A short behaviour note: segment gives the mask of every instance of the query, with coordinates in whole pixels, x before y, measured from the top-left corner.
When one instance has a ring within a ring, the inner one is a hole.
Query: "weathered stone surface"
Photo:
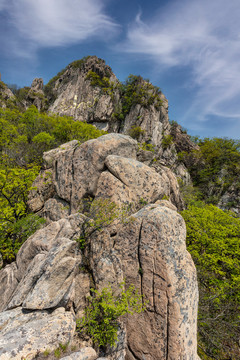
[[[97,188],[98,179],[105,166],[105,160],[109,154],[114,154],[125,157],[136,158],[137,142],[128,136],[119,134],[108,134],[96,139],[87,141],[80,146],[74,141],[63,145],[58,149],[52,150],[44,154],[44,159],[48,170],[38,176],[33,185],[38,188],[30,193],[29,206],[33,211],[37,211],[41,209],[46,201],[55,195],[71,207],[67,210],[73,213],[77,211],[79,207],[82,198],[95,195]],[[55,188],[53,191],[45,191],[45,183],[43,179],[47,171],[54,175],[50,186]],[[46,215],[49,219],[53,219],[57,216],[55,210],[48,216],[48,202],[47,208],[42,209],[42,213]]]
[[[5,310],[2,329],[7,329],[0,346],[0,351],[10,359],[13,354],[17,360],[27,356],[25,351],[29,349],[30,359],[37,354],[36,351],[53,350],[73,337],[72,317],[62,307],[73,312],[79,317],[83,315],[86,304],[86,299],[92,286],[100,290],[110,284],[115,292],[119,291],[119,285],[125,277],[127,285],[132,284],[136,287],[148,302],[144,313],[126,317],[120,325],[119,338],[116,348],[100,354],[109,360],[134,360],[138,359],[155,360],[198,360],[196,349],[196,325],[198,296],[196,276],[196,271],[185,244],[186,231],[183,219],[176,211],[175,205],[179,207],[181,203],[177,181],[171,170],[157,162],[155,171],[146,165],[136,161],[136,141],[127,136],[118,134],[110,134],[87,142],[79,146],[77,142],[71,142],[60,148],[45,153],[45,169],[52,174],[51,193],[45,196],[44,184],[40,178],[35,182],[39,186],[31,200],[39,199],[45,204],[41,210],[50,222],[46,227],[39,230],[26,241],[18,252],[16,262],[0,271],[3,290],[0,294],[0,303]],[[83,235],[83,227],[86,222],[86,216],[76,213],[81,200],[88,196],[97,197],[107,197],[121,204],[131,202],[142,205],[146,202],[158,202],[146,206],[141,210],[122,222],[119,220],[99,231],[91,231],[84,248],[79,250],[75,241]],[[48,328],[53,329],[51,340],[51,347],[46,339]],[[20,341],[15,339],[17,331],[21,334]],[[61,341],[53,331],[60,331]],[[61,325],[64,317],[68,317],[62,329]],[[165,194],[171,201],[161,200]],[[57,221],[52,221],[61,216],[65,217]],[[58,316],[49,322],[50,316]],[[43,332],[43,336],[39,336],[38,330]],[[64,336],[65,326],[69,329]],[[50,313],[42,309],[52,309]],[[64,209],[69,203],[70,209]]]
[[[54,188],[52,178],[52,171],[50,170],[43,170],[34,181],[32,185],[33,189],[30,191],[28,199],[28,205],[33,212],[37,212],[41,210],[48,199],[54,196]]]
[[[57,221],[63,218],[69,217],[67,216],[70,215],[70,204],[65,201],[61,199],[55,198],[50,198],[52,199],[48,199],[44,204],[44,207],[41,212],[41,216],[43,216],[46,220],[47,218],[47,223],[51,222],[52,221]]]
[[[37,354],[42,353],[46,350],[52,351],[56,349],[60,343],[64,344],[70,342],[75,330],[75,320],[73,314],[70,312],[66,312],[64,308],[58,308],[52,312],[44,311],[34,311],[30,312],[22,310],[22,308],[17,308],[13,310],[0,313],[0,327],[1,331],[0,344],[0,360],[8,360],[12,359],[19,360],[25,359],[32,360]]]
[[[148,107],[138,104],[132,107],[129,113],[126,117],[124,121],[123,133],[128,134],[132,128],[139,126],[143,131],[141,138],[141,142],[147,142],[151,141],[151,144],[158,146],[160,145],[162,140],[163,134],[170,131],[170,127],[168,119],[168,102],[164,95],[160,94],[159,96],[162,104],[159,108],[153,105],[149,105]]]
[[[85,348],[80,349],[80,351],[73,353],[65,357],[61,358],[61,360],[94,360],[97,358],[97,354],[95,350],[93,348],[89,347],[85,347]]]
[[[121,267],[116,271],[112,267],[112,277],[118,281],[118,273],[125,277],[128,285],[133,283],[148,302],[145,313],[129,316],[127,322],[127,353],[125,359],[140,359],[144,357],[149,360],[162,359],[181,360],[198,359],[196,351],[197,311],[198,293],[195,267],[189,254],[186,249],[185,240],[186,233],[184,221],[180,215],[174,210],[154,204],[145,207],[133,216],[134,221],[124,224],[113,239],[106,236],[101,236],[99,248],[93,238],[91,255],[93,267],[104,258],[104,249],[109,246],[111,254],[119,258]],[[96,285],[100,288],[106,285],[101,269],[93,273]]]
[[[16,277],[17,272],[17,268],[15,262],[11,264],[6,266],[0,271],[0,311],[4,311],[3,310],[11,297],[14,291],[18,284],[18,281]]]
[[[114,155],[107,156],[105,163],[108,171],[102,173],[99,179],[96,197],[109,197],[113,201],[120,204],[126,204],[130,203],[135,204],[139,204],[143,201],[154,203],[156,200],[160,199],[165,195],[170,196],[170,185],[167,177],[163,172],[161,176],[149,167],[135,160]]]
[[[76,275],[72,284],[73,292],[72,296],[70,298],[74,304],[75,313],[77,318],[81,318],[84,314],[84,310],[87,305],[87,297],[90,296],[90,287],[91,289],[90,275],[82,263],[79,267],[79,273],[77,274]]]
[[[150,84],[139,77],[139,84],[147,95],[152,96],[155,94],[156,98],[148,105],[144,104],[133,104],[124,120],[119,120],[117,114],[121,114],[123,102],[119,88],[119,82],[109,66],[107,66],[103,60],[91,55],[77,66],[71,63],[60,76],[56,80],[53,84],[52,91],[54,97],[54,101],[50,106],[49,111],[64,115],[73,116],[75,120],[82,121],[86,121],[93,124],[99,128],[111,132],[118,132],[126,134],[134,127],[141,127],[142,131],[142,135],[140,141],[151,141],[152,144],[159,146],[164,133],[166,134],[170,132],[170,125],[168,121],[168,102],[164,95],[160,93]],[[101,79],[105,78],[110,83],[103,88],[96,83],[94,85],[89,77],[88,79],[89,72],[93,72]]]
[[[97,189],[97,185],[100,174],[104,169],[107,156],[111,154],[115,154],[121,156],[136,158],[136,150],[137,144],[135,140],[127,136],[118,134],[108,134],[97,139],[88,141],[81,145],[76,151],[74,155],[73,162],[74,171],[73,184],[71,199],[71,205],[73,209],[77,209],[80,200],[87,195],[95,195]]]
[[[77,243],[64,238],[60,238],[58,242],[57,246],[53,247],[49,252],[47,256],[40,254],[36,255],[28,267],[24,276],[17,287],[9,304],[8,309],[21,305],[25,309],[49,309],[57,306],[68,292],[73,280],[76,263],[75,255]]]
[[[48,111],[58,113],[61,115],[73,116],[76,120],[85,121],[96,124],[96,125],[108,122],[111,122],[112,117],[119,99],[119,89],[112,87],[111,95],[110,93],[102,91],[101,87],[91,85],[91,79],[86,78],[90,70],[101,77],[107,77],[112,84],[117,84],[118,82],[110,67],[105,64],[104,60],[100,59],[95,56],[90,56],[78,67],[69,65],[61,76],[56,81],[53,88],[53,92],[56,99],[50,107]],[[109,126],[105,128],[108,130]]]
[[[177,211],[176,205],[175,207],[170,201],[166,200],[159,200],[155,202],[155,204],[165,207],[166,207],[172,210]]]
[[[235,181],[229,188],[221,197],[217,205],[220,209],[224,210],[228,210],[232,211],[238,215],[240,215],[240,204],[239,200],[240,198],[240,193],[239,186],[238,186]]]
[[[65,297],[71,282],[73,281],[73,270],[75,266],[76,259],[74,254],[77,246],[75,242],[69,241],[80,237],[82,224],[85,218],[82,214],[70,215],[67,219],[62,219],[57,222],[53,222],[45,228],[39,230],[25,242],[18,252],[16,262],[0,270],[1,291],[0,292],[0,305],[1,311],[7,307],[12,308],[21,305],[27,296],[35,298],[36,308],[44,308],[51,307],[52,303],[56,304],[61,297]],[[46,294],[41,293],[44,287]],[[41,284],[39,288],[38,280]],[[67,298],[63,301],[67,302]],[[47,288],[50,288],[48,293]]]
[[[11,90],[9,89],[5,83],[0,80],[0,107],[5,108],[7,107],[7,103],[9,99],[15,99],[15,97]]]
[[[43,83],[43,79],[41,78],[35,78],[32,83],[31,88],[32,90],[37,91],[42,91],[43,89],[44,84]]]
[[[152,166],[158,174],[162,175],[163,173],[168,178],[170,189],[170,193],[168,197],[169,200],[176,206],[179,211],[184,209],[184,202],[181,195],[177,178],[176,177],[172,171],[166,166],[164,166],[158,163],[153,163]]]
[[[77,261],[75,257],[76,249],[77,245],[76,242],[66,240],[63,245],[59,247],[51,249],[46,260],[47,265],[45,271],[23,303],[23,308],[28,309],[48,309],[53,308],[60,304],[61,301],[68,292],[72,283],[74,276],[74,272]]]

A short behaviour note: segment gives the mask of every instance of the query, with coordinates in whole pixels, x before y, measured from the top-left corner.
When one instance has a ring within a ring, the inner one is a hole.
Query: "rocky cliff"
[[[7,85],[3,82],[0,79],[0,107],[4,108],[7,107],[8,103],[8,101],[12,98],[14,98],[14,96],[10,89],[8,89]]]
[[[45,163],[44,168],[36,180],[29,199],[29,206],[46,217],[48,225],[39,230],[24,243],[19,251],[15,262],[0,270],[0,359],[32,359],[51,358],[51,353],[63,344],[68,344],[68,355],[61,358],[92,360],[96,359],[129,360],[139,359],[156,360],[198,360],[196,342],[198,293],[195,267],[185,245],[186,229],[182,217],[178,214],[174,205],[179,197],[179,190],[175,177],[168,168],[163,167],[158,172],[137,160],[137,142],[128,136],[120,134],[108,134],[80,145],[73,141],[44,154]],[[133,284],[146,302],[145,312],[122,318],[119,322],[118,341],[115,347],[102,350],[93,346],[91,340],[78,338],[75,332],[76,326],[75,319],[83,316],[91,286],[100,290],[109,285],[117,292],[124,278],[127,286]],[[86,224],[93,221],[91,209],[102,199],[117,203],[119,208],[126,209],[123,219],[118,218],[86,233]],[[84,246],[79,246],[78,240],[84,238]],[[167,197],[173,202],[163,200]]]
[[[186,183],[190,183],[190,178],[186,168],[183,163],[179,164],[177,157],[177,151],[171,133],[171,127],[168,116],[168,102],[161,90],[139,76],[130,75],[124,84],[119,82],[112,70],[109,66],[105,64],[105,61],[94,56],[91,56],[74,62],[70,64],[48,83],[45,87],[45,93],[49,100],[50,104],[48,111],[62,115],[72,116],[77,121],[85,121],[94,125],[100,129],[110,132],[121,133],[130,135],[136,139],[141,143],[144,150],[154,150],[154,155],[151,160],[159,160],[160,164],[170,167],[174,170],[175,174],[179,177]]]

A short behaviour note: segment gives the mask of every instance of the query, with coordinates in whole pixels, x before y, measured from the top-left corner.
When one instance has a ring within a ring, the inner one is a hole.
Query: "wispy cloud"
[[[240,81],[239,82],[240,68],[240,11],[239,0],[232,0],[228,2],[224,0],[184,0],[172,2],[153,17],[144,21],[141,16],[137,16],[134,22],[128,29],[127,39],[122,48],[125,52],[144,54],[150,56],[159,64],[159,71],[173,70],[175,66],[184,67],[184,71],[188,70],[186,80],[183,86],[191,87],[196,93],[195,99],[182,119],[188,127],[194,118],[195,128],[203,126],[203,122],[211,116],[219,116],[234,119],[240,119]]]
[[[81,42],[94,36],[95,37],[105,39],[116,31],[117,26],[104,11],[104,0],[7,0],[0,0],[0,17],[2,14],[1,29],[1,42],[4,49],[19,56],[30,56],[40,48],[69,45]],[[4,23],[8,26],[3,35]]]

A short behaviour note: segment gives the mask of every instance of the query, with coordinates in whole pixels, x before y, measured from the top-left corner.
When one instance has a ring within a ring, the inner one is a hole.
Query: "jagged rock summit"
[[[120,134],[108,134],[80,145],[75,140],[44,154],[45,167],[35,182],[35,187],[30,196],[29,205],[36,212],[41,212],[47,219],[47,226],[39,230],[24,243],[19,251],[15,262],[0,270],[0,360],[37,359],[58,348],[60,344],[69,344],[69,354],[62,359],[92,360],[96,359],[123,360],[145,359],[150,360],[199,360],[197,353],[197,315],[198,295],[196,270],[185,244],[186,231],[184,222],[172,202],[163,199],[167,196],[174,201],[177,197],[178,188],[173,186],[173,179],[163,167],[161,174],[136,159],[137,149],[137,142],[128,136]],[[127,286],[133,284],[147,302],[143,313],[125,317],[119,323],[118,340],[117,345],[102,352],[88,340],[77,339],[75,319],[81,317],[87,304],[86,298],[92,286],[100,291],[109,284],[117,292],[124,278]],[[123,221],[116,220],[96,231],[86,232],[86,222],[90,212],[85,212],[84,205],[89,206],[86,198],[91,198],[90,211],[95,202],[106,198],[129,210]],[[85,247],[80,248],[77,240],[85,236]]]
[[[142,140],[149,140],[156,145],[160,143],[163,131],[169,131],[168,114],[168,103],[161,91],[148,82],[144,80],[139,76],[130,76],[125,89],[123,89],[123,85],[117,79],[111,68],[105,64],[105,61],[94,56],[91,56],[74,62],[52,79],[46,87],[47,92],[52,103],[48,111],[71,116],[78,121],[86,121],[95,125],[99,128],[112,132],[119,132],[127,134],[133,127],[140,126],[142,130],[141,135]],[[135,94],[133,98],[129,96]]]

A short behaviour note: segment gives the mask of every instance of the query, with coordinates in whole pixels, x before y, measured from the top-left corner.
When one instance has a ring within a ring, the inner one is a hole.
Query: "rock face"
[[[13,99],[15,98],[12,92],[7,86],[4,82],[1,81],[1,78],[0,80],[0,107],[5,108],[6,108],[8,100]]]
[[[239,204],[240,192],[239,186],[237,183],[233,183],[227,191],[222,195],[218,204],[217,205],[220,209],[225,210],[229,210],[233,212],[239,216],[240,214],[240,202]]]
[[[29,205],[32,211],[41,211],[51,219],[58,220],[57,216],[62,217],[63,202],[69,214],[77,211],[80,205],[82,199],[89,197],[105,197],[112,198],[114,193],[113,200],[120,204],[126,204],[140,202],[154,202],[165,197],[169,198],[177,207],[182,205],[177,181],[172,172],[167,168],[162,168],[159,174],[149,167],[136,160],[137,142],[128,136],[117,134],[109,134],[96,139],[88,141],[79,146],[77,141],[73,141],[63,145],[60,148],[52,150],[44,154],[45,165],[46,169],[39,176],[35,181],[33,185],[38,190],[33,190],[30,195]],[[46,185],[46,174],[51,177],[51,181]],[[51,209],[48,205],[51,198],[51,203],[55,202]],[[59,211],[55,210],[58,206]]]
[[[118,132],[128,134],[132,128],[141,127],[141,141],[149,141],[155,145],[160,145],[163,132],[170,132],[170,126],[168,120],[168,101],[161,92],[158,94],[156,89],[149,83],[140,78],[138,86],[144,93],[141,99],[135,100],[126,113],[123,107],[125,107],[124,100],[120,84],[110,67],[105,64],[104,60],[100,59],[95,56],[91,56],[75,62],[71,64],[61,73],[57,77],[47,88],[51,94],[53,102],[48,111],[64,115],[73,116],[73,118],[79,121],[86,121],[95,125],[99,128],[111,132]],[[151,101],[146,105],[146,98],[149,97]]]
[[[94,56],[81,60],[77,61],[69,65],[51,86],[51,92],[55,100],[49,109],[50,112],[54,112],[63,115],[73,116],[76,120],[89,122],[94,124],[101,129],[109,129],[109,123],[119,100],[119,92],[116,86],[118,82],[116,77],[109,66],[105,65],[105,61]],[[93,79],[89,75],[90,71],[101,79],[105,78],[108,83],[111,84],[111,95],[100,86],[90,85],[93,83]]]
[[[177,200],[179,196],[177,182],[170,170],[162,168],[162,174],[136,160],[136,141],[127,136],[118,134],[108,134],[80,145],[74,141],[44,154],[45,166],[43,177],[49,175],[51,180],[47,187],[41,180],[41,175],[35,180],[36,189],[31,192],[29,204],[33,209],[47,217],[48,225],[34,233],[22,246],[17,255],[17,261],[0,270],[0,359],[33,359],[47,351],[54,351],[61,344],[68,343],[75,346],[75,319],[82,316],[87,303],[86,299],[92,286],[100,291],[110,284],[117,292],[120,284],[125,278],[126,286],[133,284],[147,302],[146,309],[143,313],[129,316],[119,322],[118,342],[116,348],[111,348],[100,354],[97,347],[93,350],[89,341],[78,340],[79,350],[67,355],[63,359],[84,359],[132,360],[137,359],[158,360],[198,360],[196,339],[198,294],[195,267],[185,245],[186,230],[183,218],[176,212]],[[115,221],[95,231],[86,232],[87,217],[79,212],[79,205],[88,197],[96,200],[105,198],[132,209],[131,213],[122,220]],[[80,249],[76,240],[85,235],[86,246]],[[163,199],[165,195],[175,204]]]
[[[39,350],[44,353],[44,350],[55,350],[55,343],[65,343],[69,342],[73,335],[75,330],[75,323],[73,314],[69,312],[66,312],[64,308],[58,308],[52,312],[44,311],[33,312],[25,311],[21,308],[17,308],[11,311],[7,311],[0,313],[0,327],[1,331],[0,346],[0,359],[5,360],[12,359],[21,360],[24,358],[33,359],[39,352]]]
[[[77,121],[86,121],[94,125],[100,129],[110,132],[119,133],[130,135],[136,139],[142,144],[145,150],[154,150],[153,159],[161,159],[161,165],[170,167],[176,175],[178,177],[188,184],[191,182],[189,173],[183,163],[179,162],[177,152],[185,150],[188,151],[190,147],[195,147],[188,135],[182,133],[178,127],[170,125],[168,115],[168,101],[162,92],[147,81],[139,77],[135,76],[130,77],[124,86],[121,85],[109,66],[105,64],[105,61],[94,56],[88,57],[71,63],[45,86],[44,91],[50,103],[49,112],[58,114],[71,116]],[[171,139],[175,141],[167,141]]]

